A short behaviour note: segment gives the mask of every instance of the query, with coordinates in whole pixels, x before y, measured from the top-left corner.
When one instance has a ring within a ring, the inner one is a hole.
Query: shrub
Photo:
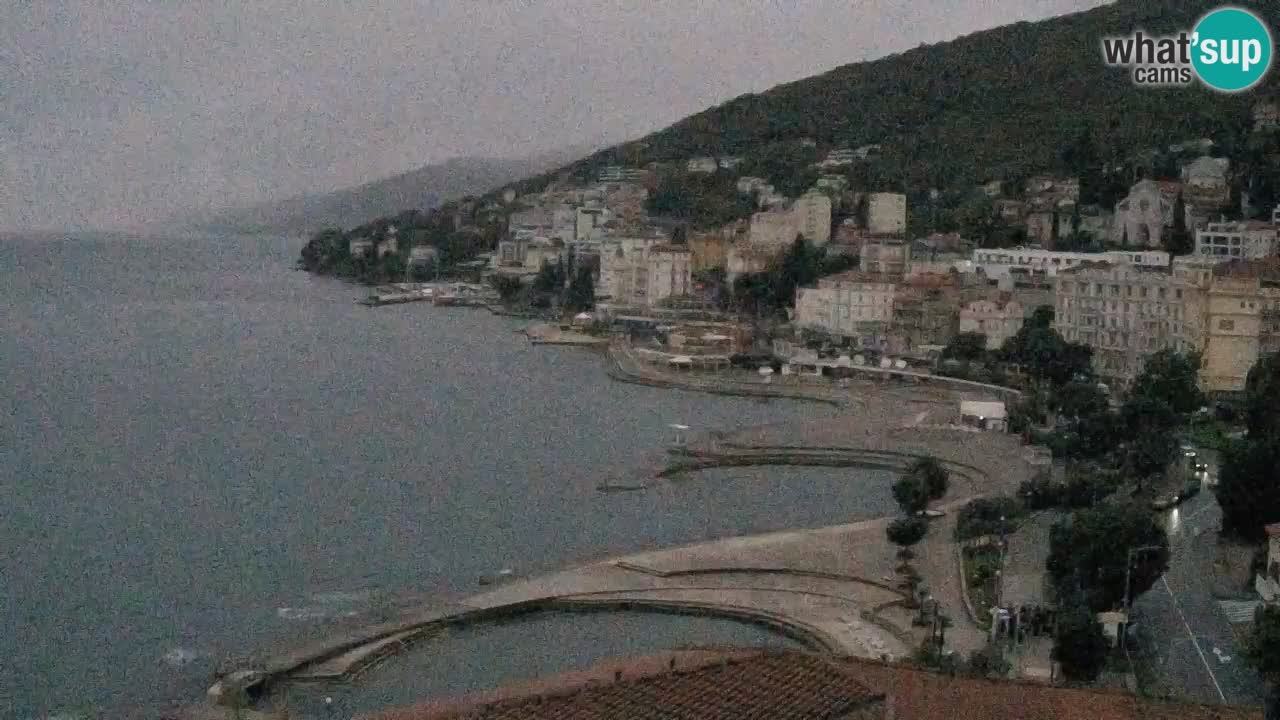
[[[959,541],[990,535],[1005,534],[1014,531],[1016,519],[1024,514],[1023,503],[1016,498],[1006,496],[994,498],[978,498],[965,505],[960,511],[957,520],[956,537]]]

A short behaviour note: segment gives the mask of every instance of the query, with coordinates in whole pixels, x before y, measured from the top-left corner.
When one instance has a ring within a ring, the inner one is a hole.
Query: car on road
[[[1201,490],[1201,484],[1199,479],[1192,479],[1187,481],[1180,490],[1167,496],[1159,497],[1152,501],[1152,506],[1154,510],[1161,511],[1172,508],[1185,501],[1197,495]]]

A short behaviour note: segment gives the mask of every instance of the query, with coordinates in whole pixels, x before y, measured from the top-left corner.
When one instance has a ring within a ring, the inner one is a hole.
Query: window
[[[1219,324],[1219,329],[1221,330],[1230,331],[1234,330],[1234,321],[1229,319],[1220,319]]]
[[[1176,292],[1176,298],[1178,299],[1182,299],[1183,297],[1183,292],[1181,289],[1177,289]]]

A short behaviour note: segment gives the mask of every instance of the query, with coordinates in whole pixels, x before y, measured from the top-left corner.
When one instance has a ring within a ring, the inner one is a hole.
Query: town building
[[[1183,197],[1186,202],[1200,208],[1223,208],[1230,205],[1231,193],[1228,177],[1231,162],[1226,158],[1215,158],[1208,156],[1202,156],[1182,167]]]
[[[1093,349],[1094,371],[1107,381],[1124,386],[1140,373],[1148,355],[1164,348],[1184,352],[1199,349],[1204,310],[1203,294],[1197,286],[1165,270],[1133,265],[1115,265],[1104,263],[1080,265],[1059,271],[1054,279],[1055,301],[1055,327],[1066,341],[1086,344]]]
[[[990,198],[999,198],[1003,193],[1003,181],[996,179],[987,182],[979,186],[981,192]]]
[[[599,172],[597,177],[600,182],[645,182],[648,178],[648,172],[642,169],[619,166],[605,166]]]
[[[819,165],[824,168],[831,168],[851,165],[857,158],[855,151],[848,148],[840,148],[831,151]]]
[[[1280,259],[1274,257],[1261,260],[1236,260],[1214,266],[1207,288],[1207,314],[1202,353],[1201,387],[1208,393],[1235,393],[1243,390],[1248,372],[1262,355],[1280,352]]]
[[[870,193],[866,199],[866,230],[872,235],[904,235],[906,230],[906,195],[895,193]]]
[[[720,169],[732,170],[742,163],[742,158],[737,156],[722,156],[717,159]]]
[[[899,236],[871,236],[864,242],[861,252],[860,269],[866,272],[902,278],[906,273],[911,262],[911,244]]]
[[[1195,232],[1195,255],[1226,259],[1257,259],[1277,255],[1277,225],[1266,222],[1249,221],[1251,222],[1230,222],[1208,223],[1206,227]]]
[[[1112,244],[1130,247],[1149,248],[1160,247],[1167,229],[1172,228],[1177,199],[1183,189],[1180,183],[1144,179],[1133,185],[1127,197],[1117,203],[1111,237]]]
[[[960,276],[954,274],[938,275],[913,276],[898,284],[893,299],[892,319],[886,333],[888,350],[897,353],[913,353],[923,346],[945,346],[958,332],[958,310],[967,291],[962,285]]]
[[[686,246],[663,244],[651,247],[646,258],[647,274],[647,304],[655,305],[669,298],[690,295],[692,286],[691,274],[692,270],[691,253]]]
[[[893,279],[859,271],[853,271],[820,279],[817,288],[801,288],[797,290],[795,317],[799,327],[854,341],[865,347],[882,347],[886,342],[886,331],[893,318],[894,302],[897,286]]]
[[[686,164],[686,171],[692,173],[714,173],[719,166],[715,157],[696,157],[688,160]]]
[[[744,195],[763,190],[766,187],[773,187],[763,178],[748,176],[742,176],[737,179],[736,186],[737,192]]]
[[[764,272],[780,253],[782,248],[758,246],[748,240],[740,239],[730,243],[726,258],[726,278],[731,282],[743,275]]]
[[[868,144],[859,147],[854,150],[853,153],[854,158],[858,160],[867,160],[881,151],[882,147],[880,144]]]
[[[348,252],[351,257],[364,257],[372,253],[374,245],[373,241],[367,238],[362,238],[351,239],[348,244]]]
[[[976,401],[962,400],[959,404],[959,424],[985,431],[1003,432],[1007,431],[1007,411],[1004,403],[997,401]]]
[[[735,221],[719,228],[708,231],[688,231],[686,242],[691,252],[691,264],[693,273],[716,268],[727,268],[729,249],[736,241],[748,239],[749,226],[746,221]]]
[[[1110,251],[1102,253],[1061,252],[1022,247],[1003,249],[977,249],[973,251],[972,259],[974,270],[988,279],[1000,283],[1003,289],[1010,289],[1014,281],[1024,276],[1052,278],[1062,271],[1087,263],[1106,262],[1119,265],[1132,265],[1155,268],[1168,268],[1171,259],[1167,252],[1151,250],[1123,251]]]
[[[791,208],[799,234],[803,235],[813,245],[819,247],[826,245],[831,237],[832,211],[832,202],[830,196],[815,190],[810,190],[795,201]]]
[[[596,298],[615,304],[629,306],[646,306],[650,304],[649,280],[650,274],[649,254],[654,247],[665,245],[669,242],[665,235],[653,228],[642,230],[610,234],[602,243],[600,254],[600,276],[596,288]]]
[[[1019,332],[1024,324],[1025,314],[1024,307],[1007,293],[1003,293],[992,299],[981,299],[966,304],[959,312],[959,324],[958,328],[960,333],[978,333],[986,336],[986,348],[992,350],[1002,347],[1005,342]]]
[[[774,209],[753,214],[750,220],[749,231],[749,240],[752,245],[759,248],[768,248],[776,250],[791,245],[800,231],[796,215],[789,209]]]
[[[428,246],[417,246],[410,249],[407,262],[410,267],[419,267],[432,265],[438,258],[438,252],[436,248]]]

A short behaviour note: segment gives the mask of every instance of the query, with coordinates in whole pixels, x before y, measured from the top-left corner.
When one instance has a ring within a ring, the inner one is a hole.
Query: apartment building
[[[1210,223],[1204,228],[1196,232],[1195,247],[1195,254],[1224,260],[1231,259],[1258,259],[1277,255],[1277,226],[1271,222],[1228,222]]]
[[[911,245],[904,238],[893,236],[874,236],[868,238],[862,246],[860,264],[861,269],[866,272],[901,277],[906,274],[911,263]]]
[[[1208,284],[1205,329],[1201,377],[1205,390],[1209,392],[1237,392],[1243,390],[1247,374],[1261,355],[1280,351],[1280,260],[1270,258],[1263,260],[1238,260],[1217,265]]]
[[[886,331],[893,318],[895,296],[898,288],[891,278],[873,274],[854,271],[820,279],[817,288],[802,288],[797,291],[796,306],[796,322],[799,327],[853,340],[865,346],[878,346],[883,344]]]
[[[992,350],[1000,348],[1007,339],[1017,334],[1022,328],[1026,313],[1024,307],[1007,293],[1002,293],[995,298],[977,300],[967,304],[959,310],[958,329],[960,333],[978,333],[986,336],[986,348]]]
[[[692,254],[686,246],[663,244],[651,247],[646,259],[648,302],[651,306],[671,297],[688,296],[691,290]]]
[[[1204,296],[1199,287],[1167,271],[1139,266],[1096,263],[1060,270],[1054,279],[1055,327],[1066,341],[1082,343],[1092,348],[1094,369],[1099,376],[1122,387],[1138,375],[1149,354],[1166,348],[1182,352],[1200,349],[1204,311]]]

